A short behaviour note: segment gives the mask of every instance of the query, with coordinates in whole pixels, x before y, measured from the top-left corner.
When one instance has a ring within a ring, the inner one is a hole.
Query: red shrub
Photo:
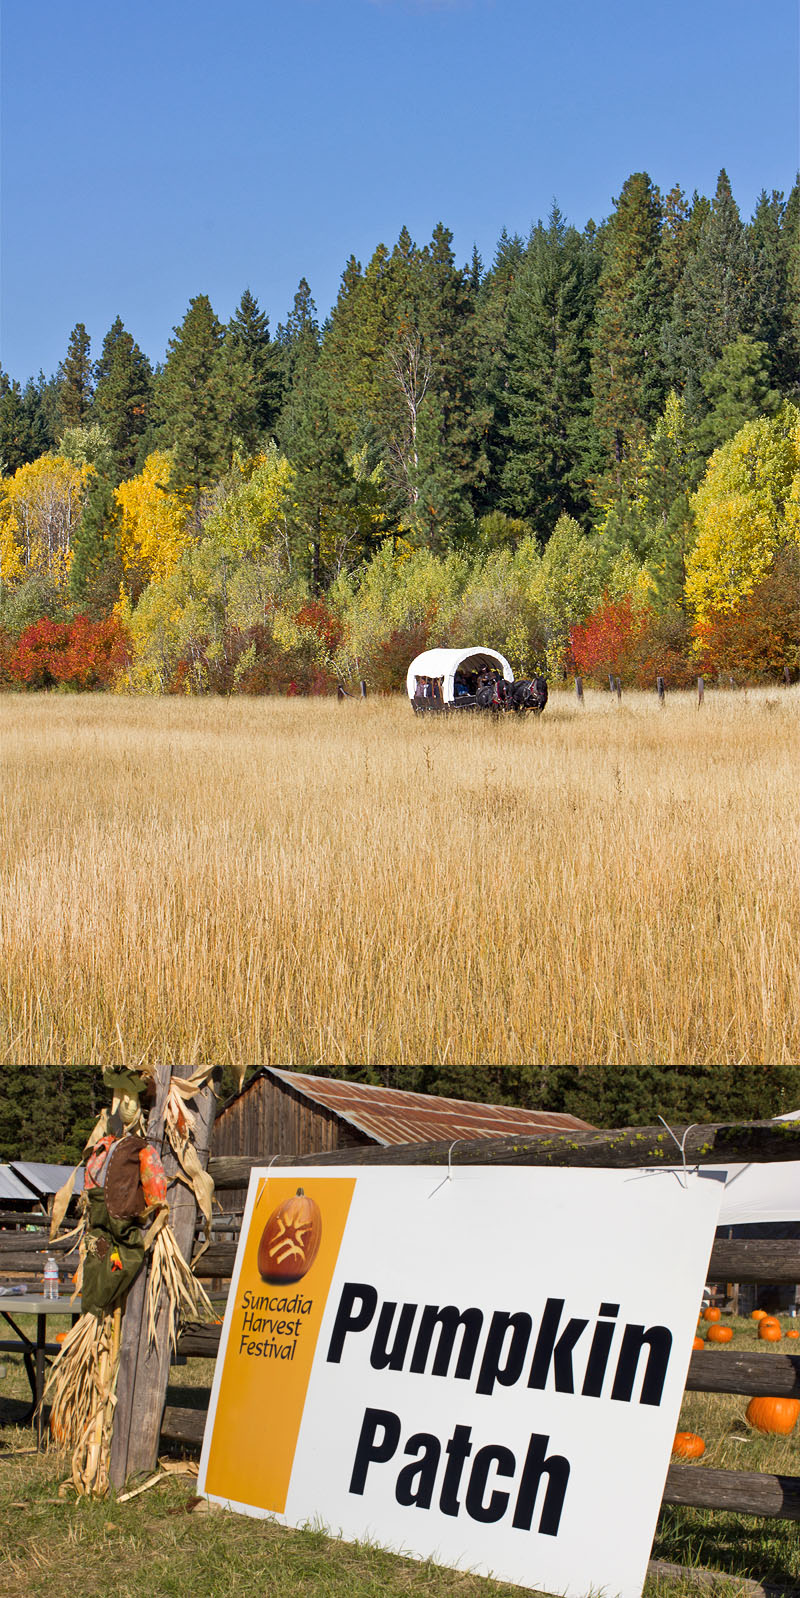
[[[570,632],[570,650],[577,673],[588,678],[604,679],[611,675],[620,676],[623,681],[629,684],[635,681],[640,652],[640,643],[646,622],[644,612],[634,612],[630,594],[620,601],[612,602],[606,594],[601,603],[584,623],[573,627]]]
[[[341,619],[333,612],[325,599],[318,598],[303,605],[296,614],[295,619],[298,624],[307,628],[323,641],[330,651],[340,647],[344,637],[344,628]]]
[[[78,689],[106,688],[130,658],[127,634],[116,616],[92,623],[84,614],[69,623],[58,623],[45,618],[24,630],[10,656],[8,668],[12,678],[28,687],[37,689],[63,685]]]
[[[570,651],[573,667],[579,675],[605,682],[610,675],[619,676],[625,686],[654,688],[658,676],[663,677],[666,686],[672,688],[688,686],[692,678],[687,623],[680,613],[661,614],[648,605],[634,609],[631,596],[613,603],[607,596],[584,623],[570,630]]]

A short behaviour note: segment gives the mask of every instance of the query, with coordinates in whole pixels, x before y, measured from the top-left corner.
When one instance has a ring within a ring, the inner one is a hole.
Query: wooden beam
[[[716,1349],[692,1354],[685,1390],[759,1396],[792,1397],[800,1400],[800,1357],[783,1354],[764,1354]]]
[[[154,1339],[150,1340],[147,1327],[146,1298],[149,1260],[131,1288],[125,1311],[109,1476],[113,1486],[121,1487],[129,1476],[155,1468],[170,1369],[169,1307],[163,1294]],[[178,1162],[168,1143],[161,1152],[169,1183],[170,1220],[178,1245],[186,1258],[190,1257],[197,1216],[194,1192],[177,1178]],[[191,1103],[196,1113],[198,1156],[202,1165],[206,1164],[216,1105],[214,1091],[209,1085]],[[157,1097],[148,1122],[148,1137],[164,1145],[164,1108],[174,1067],[162,1066],[157,1067]]]
[[[774,1584],[701,1568],[695,1566],[687,1567],[660,1560],[651,1560],[648,1564],[648,1576],[654,1580],[667,1582],[669,1594],[674,1594],[675,1583],[680,1582],[683,1588],[692,1591],[698,1586],[707,1588],[711,1592],[718,1591],[729,1598],[732,1591],[744,1598],[797,1598],[797,1588]]]
[[[598,1168],[665,1167],[681,1162],[674,1138],[661,1126],[652,1127],[491,1138],[429,1143],[339,1149],[306,1155],[216,1156],[208,1165],[218,1189],[246,1187],[251,1169],[269,1159],[274,1167],[302,1165],[390,1165],[447,1164],[451,1153],[453,1165],[490,1164]],[[720,1165],[735,1163],[800,1160],[800,1122],[763,1121],[757,1122],[674,1127],[674,1135],[684,1145],[687,1164]]]
[[[800,1240],[761,1241],[748,1239],[736,1242],[720,1240],[714,1244],[710,1258],[707,1279],[794,1284],[800,1282]],[[237,1244],[220,1242],[212,1244],[196,1265],[196,1273],[203,1278],[226,1278],[232,1274]]]
[[[663,1499],[665,1504],[728,1510],[747,1514],[762,1515],[795,1521],[800,1520],[800,1477],[791,1477],[752,1472],[722,1470],[690,1465],[671,1465],[668,1472]]]

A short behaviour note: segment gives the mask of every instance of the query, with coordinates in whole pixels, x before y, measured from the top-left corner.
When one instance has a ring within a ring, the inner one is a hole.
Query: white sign
[[[223,1330],[201,1460],[199,1491],[250,1514],[270,1514],[290,1526],[321,1522],[346,1539],[371,1539],[393,1549],[573,1598],[596,1592],[633,1598],[641,1593],[681,1402],[723,1185],[692,1174],[472,1167],[456,1168],[312,1168],[253,1171]]]

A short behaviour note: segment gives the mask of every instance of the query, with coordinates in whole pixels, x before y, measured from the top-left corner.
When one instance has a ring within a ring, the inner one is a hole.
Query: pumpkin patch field
[[[690,693],[614,696],[587,689],[583,708],[566,689],[554,688],[542,717],[415,717],[403,699],[206,698],[3,694],[0,699],[4,871],[0,880],[0,1060],[105,1063],[139,1058],[294,1066],[434,1067],[450,1092],[469,1091],[469,1071],[487,1062],[521,1071],[545,1064],[651,1067],[677,1061],[705,1067],[794,1066],[800,1057],[800,884],[796,838],[800,690],[707,691],[702,709]]]

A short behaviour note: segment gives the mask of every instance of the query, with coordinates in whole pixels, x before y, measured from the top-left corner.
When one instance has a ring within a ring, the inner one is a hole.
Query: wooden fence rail
[[[266,1151],[261,1157],[233,1156],[211,1158],[208,1167],[218,1190],[246,1187],[252,1166],[272,1163],[275,1167],[305,1165],[390,1165],[447,1164],[452,1157],[452,1165],[478,1164],[567,1167],[627,1167],[672,1166],[681,1162],[677,1145],[682,1143],[688,1165],[713,1165],[800,1160],[800,1121],[743,1123],[677,1126],[670,1131],[661,1126],[516,1137],[493,1138],[339,1149],[299,1156]]]

